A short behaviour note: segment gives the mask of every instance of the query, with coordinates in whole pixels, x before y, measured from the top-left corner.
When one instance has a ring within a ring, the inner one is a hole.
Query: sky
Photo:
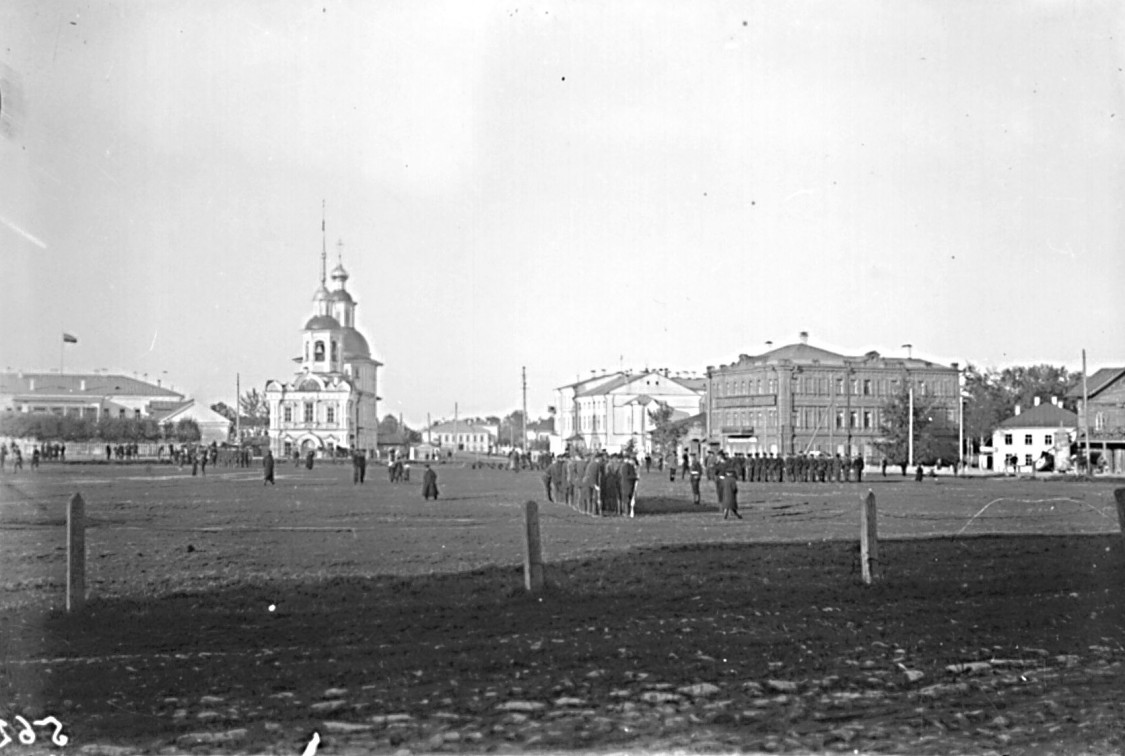
[[[1115,1],[881,2],[450,2],[9,0],[0,6],[0,368],[75,372],[102,369],[157,381],[209,404],[292,375],[320,274],[322,244],[349,272],[359,328],[382,363],[380,415],[395,413],[416,427],[431,418],[502,414],[521,407],[524,367],[529,415],[544,416],[559,387],[602,370],[657,368],[696,372],[799,340],[845,354],[880,352],[985,367],[1050,364],[1076,369],[1125,365],[1125,138],[1125,5]]]

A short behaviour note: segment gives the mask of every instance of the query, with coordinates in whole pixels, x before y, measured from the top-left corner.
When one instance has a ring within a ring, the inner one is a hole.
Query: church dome
[[[315,330],[340,329],[340,324],[336,319],[327,315],[316,315],[309,319],[305,326],[304,330]]]
[[[350,294],[345,289],[341,289],[330,292],[327,297],[328,301],[341,301],[349,303],[354,303],[354,301]]]
[[[328,298],[330,294],[329,290],[327,288],[323,283],[317,289],[313,297],[313,302],[319,302],[324,300]]]
[[[350,327],[343,328],[343,351],[345,359],[354,358],[370,359],[371,355],[369,346],[366,340],[360,332],[354,328]]]
[[[345,269],[341,263],[334,267],[330,275],[333,280],[347,280],[349,276]]]

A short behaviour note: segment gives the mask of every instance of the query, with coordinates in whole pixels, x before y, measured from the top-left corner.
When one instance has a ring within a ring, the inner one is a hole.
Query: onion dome
[[[341,324],[333,317],[326,315],[316,315],[309,319],[303,330],[320,330],[339,329]]]
[[[348,274],[341,263],[334,267],[330,275],[333,280],[344,282],[349,278]]]
[[[369,346],[365,338],[359,331],[352,327],[346,327],[342,329],[343,331],[343,352],[345,359],[355,358],[370,359],[371,355]]]

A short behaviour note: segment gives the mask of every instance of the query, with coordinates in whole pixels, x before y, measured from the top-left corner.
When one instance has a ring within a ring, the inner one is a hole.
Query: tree
[[[248,426],[267,426],[269,422],[269,415],[268,404],[264,397],[255,387],[245,392],[239,399],[239,411],[242,417],[242,424]]]
[[[400,427],[398,419],[393,415],[388,413],[378,424],[377,432],[379,436],[389,438],[397,435]]]
[[[1025,408],[1033,406],[1036,398],[1048,402],[1053,397],[1059,397],[1067,410],[1075,411],[1074,402],[1063,397],[1081,382],[1081,372],[1071,373],[1064,367],[1041,365],[1028,367],[1014,366],[1000,371],[990,368],[982,370],[968,363],[965,369],[965,429],[967,436],[981,445],[987,445],[993,433],[1002,421],[1014,415],[1017,404]]]
[[[913,401],[914,462],[925,464],[932,464],[939,460],[950,462],[958,458],[956,427],[951,427],[945,416],[945,408],[938,407],[933,397],[915,393]],[[883,440],[875,445],[892,464],[903,464],[909,461],[911,417],[911,406],[909,388],[904,386],[884,402],[881,413],[883,420],[881,429]]]
[[[665,456],[676,454],[680,441],[688,430],[684,425],[673,420],[675,411],[668,403],[658,402],[655,408],[648,410],[648,415],[653,424],[653,429],[651,433],[654,445],[661,454]]]
[[[223,402],[218,402],[211,405],[210,409],[234,423],[238,418],[236,411],[228,405]]]

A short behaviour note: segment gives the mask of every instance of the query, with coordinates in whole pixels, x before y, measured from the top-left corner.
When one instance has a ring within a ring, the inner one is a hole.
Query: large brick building
[[[708,443],[731,452],[788,454],[813,452],[859,455],[872,462],[882,458],[875,445],[882,438],[884,404],[908,385],[938,414],[931,422],[951,432],[956,446],[960,395],[958,364],[946,366],[920,359],[885,357],[874,351],[858,356],[847,356],[809,345],[807,333],[801,332],[800,341],[757,355],[742,354],[733,363],[707,368],[705,410]]]

